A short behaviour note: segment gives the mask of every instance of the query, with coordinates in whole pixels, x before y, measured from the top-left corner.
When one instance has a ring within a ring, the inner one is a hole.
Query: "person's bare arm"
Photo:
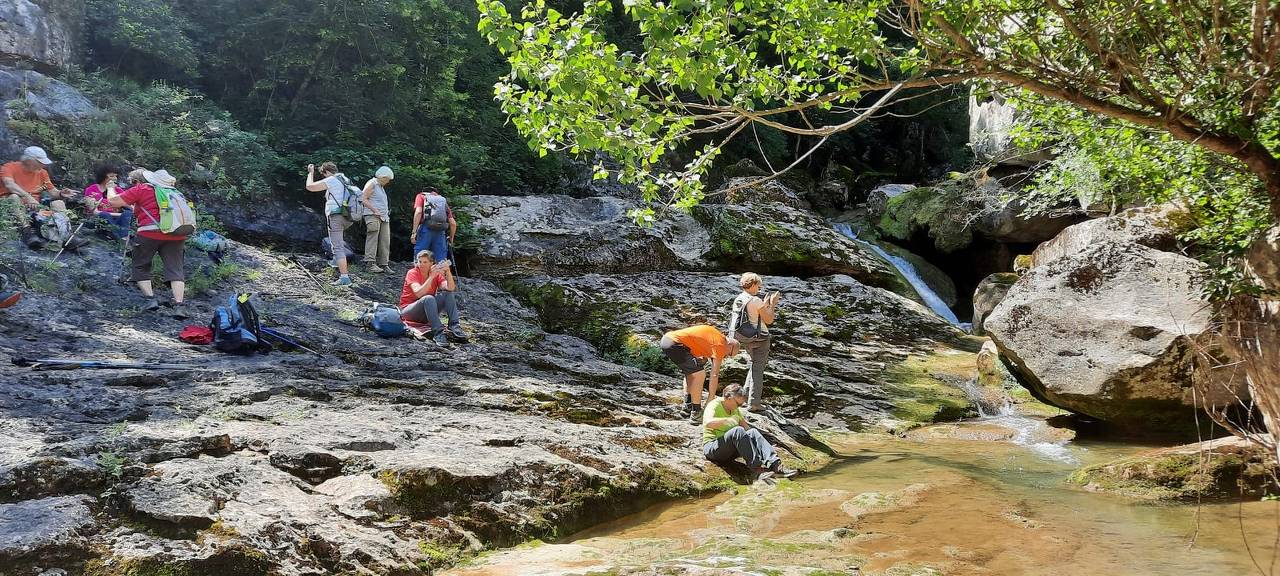
[[[372,215],[381,218],[382,214],[380,212],[371,202],[371,198],[374,191],[375,180],[371,180],[365,184],[362,196],[361,202]]]
[[[108,199],[107,203],[111,208],[119,210],[127,205],[122,195],[118,195]]]
[[[411,233],[411,242],[416,242],[418,232],[423,216],[423,207],[416,207],[415,210],[413,220],[413,225]]]
[[[24,190],[12,178],[6,177],[2,179],[5,187],[9,192],[18,196],[25,205],[32,205],[37,203],[33,196]]]
[[[427,288],[433,284],[433,279],[439,275],[439,271],[434,269],[421,284],[417,283],[411,283],[411,287],[416,297],[420,299],[428,295],[429,295]]]
[[[306,190],[314,192],[322,192],[327,190],[327,185],[323,182],[323,178],[320,182],[315,180],[315,174],[314,165],[308,165],[308,173],[305,185]]]
[[[449,227],[449,235],[448,240],[449,244],[453,244],[455,239],[457,227],[456,221],[451,215],[448,223]]]
[[[452,265],[444,268],[445,280],[444,290],[452,292],[456,290],[456,285],[454,277],[452,273]]]
[[[725,426],[737,426],[739,423],[737,419],[730,417],[724,418],[714,418],[704,423],[704,427],[710,430],[715,430]]]
[[[717,349],[713,354],[712,365],[709,386],[709,390],[718,390],[719,386],[719,377],[722,360],[721,355],[722,357],[723,352]]]

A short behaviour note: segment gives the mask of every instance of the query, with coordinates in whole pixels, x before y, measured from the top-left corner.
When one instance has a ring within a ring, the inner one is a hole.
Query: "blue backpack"
[[[272,346],[261,339],[258,315],[250,301],[250,294],[234,294],[229,297],[226,306],[219,306],[215,311],[209,326],[213,332],[213,343],[216,348],[224,352],[249,355],[258,352],[265,354],[271,351]]]
[[[403,336],[406,332],[406,327],[401,318],[398,308],[385,304],[375,303],[369,311],[362,317],[365,325],[381,337],[390,338]]]

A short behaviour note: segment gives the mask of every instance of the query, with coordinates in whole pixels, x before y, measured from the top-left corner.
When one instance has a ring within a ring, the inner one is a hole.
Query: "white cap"
[[[22,160],[36,160],[45,165],[50,165],[52,162],[46,153],[42,148],[35,146],[31,146],[24,149],[22,156]]]
[[[387,166],[382,166],[375,171],[375,177],[382,178],[382,177],[389,178],[395,178],[392,169]]]

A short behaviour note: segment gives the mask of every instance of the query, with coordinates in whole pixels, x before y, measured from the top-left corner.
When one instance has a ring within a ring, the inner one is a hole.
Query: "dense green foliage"
[[[230,115],[192,91],[162,83],[144,86],[102,74],[68,78],[104,109],[102,114],[85,120],[52,122],[27,117],[20,109],[8,124],[12,130],[43,145],[60,163],[68,175],[58,184],[80,186],[91,183],[94,167],[101,163],[130,164],[154,169],[163,168],[182,175],[186,183],[198,183],[229,200],[269,193],[273,183],[268,179],[282,168],[282,160],[261,135],[243,130]]]
[[[492,84],[507,65],[473,31],[478,16],[472,3],[459,0],[286,0],[268,3],[246,0],[211,2],[200,0],[90,0],[88,24],[92,64],[143,81],[159,78],[200,92],[232,114],[246,130],[262,134],[283,160],[278,168],[261,176],[278,188],[299,190],[305,165],[330,160],[360,183],[383,163],[396,169],[393,204],[404,207],[423,186],[435,185],[449,192],[502,192],[545,188],[558,180],[561,170],[558,159],[537,160],[508,126],[492,99]]]

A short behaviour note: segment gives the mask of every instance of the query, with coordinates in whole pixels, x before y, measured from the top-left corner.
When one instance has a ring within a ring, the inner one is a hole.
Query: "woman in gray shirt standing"
[[[762,408],[763,374],[767,364],[771,343],[769,327],[775,320],[777,307],[781,296],[779,292],[774,292],[766,297],[759,296],[764,281],[757,273],[748,272],[741,275],[740,284],[743,291],[733,301],[732,311],[728,333],[741,343],[742,350],[748,353],[748,369],[745,385],[749,398],[749,410],[758,411]]]
[[[365,184],[361,200],[366,210],[363,219],[366,226],[364,257],[370,272],[379,273],[387,271],[389,263],[391,234],[387,192],[384,187],[390,183],[394,177],[393,171],[388,166],[382,166],[375,171],[375,176]]]

